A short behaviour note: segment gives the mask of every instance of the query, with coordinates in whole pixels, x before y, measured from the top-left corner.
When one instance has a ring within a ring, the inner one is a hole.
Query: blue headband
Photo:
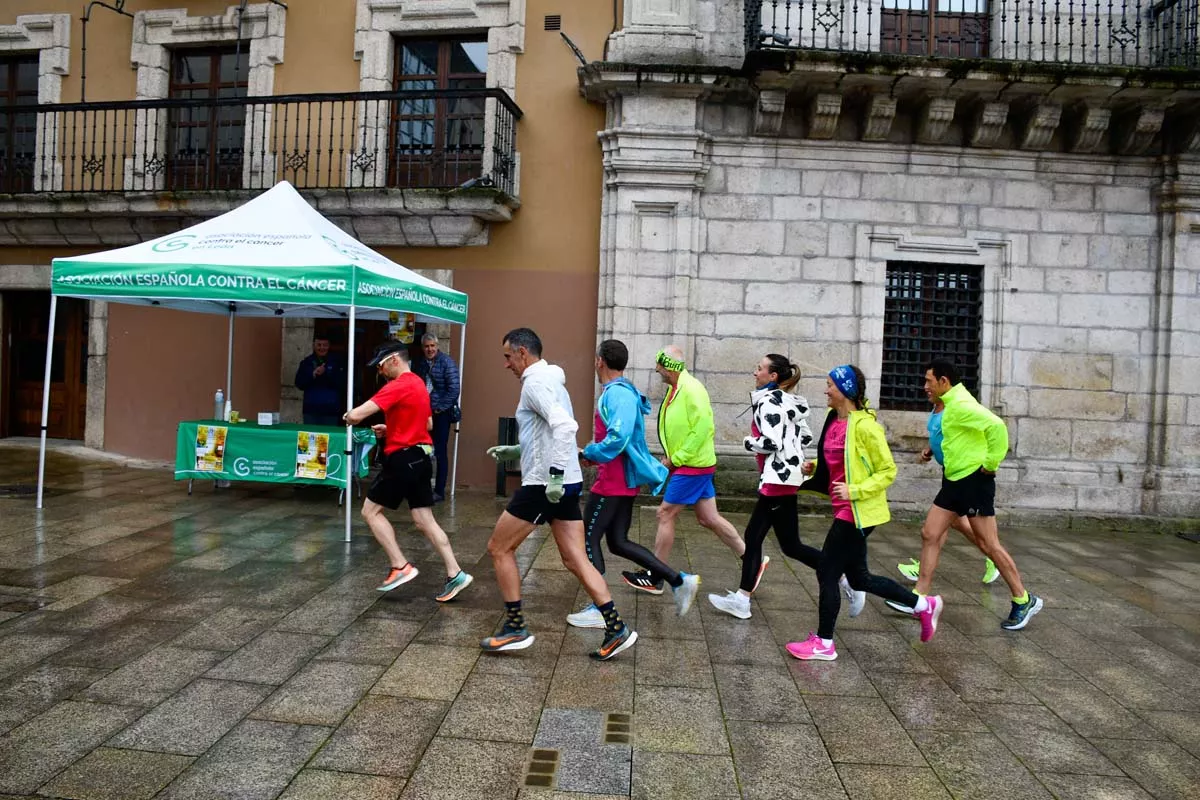
[[[850,365],[843,365],[834,368],[829,374],[830,378],[845,397],[852,400],[856,399],[858,395],[858,385],[854,370]]]

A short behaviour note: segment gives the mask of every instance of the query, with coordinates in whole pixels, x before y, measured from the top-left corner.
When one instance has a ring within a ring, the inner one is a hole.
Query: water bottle
[[[223,389],[218,389],[215,395],[215,405],[213,419],[220,420],[223,418],[225,402]]]

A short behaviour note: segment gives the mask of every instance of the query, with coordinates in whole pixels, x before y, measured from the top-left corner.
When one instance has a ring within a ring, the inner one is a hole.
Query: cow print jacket
[[[760,488],[765,484],[799,486],[804,480],[801,467],[805,458],[805,448],[810,448],[814,441],[807,419],[809,412],[808,402],[804,397],[786,392],[778,388],[764,387],[752,392],[751,397],[754,424],[760,435],[745,437],[744,442],[745,450],[766,456],[760,480]]]

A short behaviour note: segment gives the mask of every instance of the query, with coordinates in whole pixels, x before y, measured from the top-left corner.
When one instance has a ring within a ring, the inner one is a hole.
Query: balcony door
[[[881,15],[881,52],[913,55],[969,58],[988,57],[989,21],[987,0],[883,0]]]
[[[242,104],[216,105],[213,100],[245,97],[247,93],[248,47],[243,46],[239,55],[234,48],[198,49],[181,49],[173,52],[169,97],[173,100],[186,101],[169,109],[167,188],[174,191],[228,189],[241,189],[246,106]]]
[[[484,147],[485,98],[481,95],[472,97],[430,97],[398,100],[392,104],[388,184],[400,188],[419,187],[452,188],[481,175]],[[395,88],[402,91],[481,90],[486,86],[487,41],[455,39],[451,40],[399,40],[396,45]]]
[[[40,430],[50,295],[41,291],[12,291],[3,293],[3,334],[5,346],[4,373],[5,403],[4,436],[39,436]],[[87,302],[82,300],[59,298],[57,306],[51,377],[48,434],[50,438],[83,439],[85,427],[87,379]]]
[[[38,90],[38,56],[31,55],[0,59],[0,193],[30,192],[33,188],[34,165],[36,158],[36,116],[32,111],[37,104]],[[17,112],[18,107],[30,107],[30,113]]]

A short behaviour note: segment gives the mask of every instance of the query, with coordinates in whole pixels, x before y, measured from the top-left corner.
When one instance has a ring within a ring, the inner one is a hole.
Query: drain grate
[[[14,484],[10,485],[0,485],[0,498],[23,499],[33,498],[36,494],[36,486],[27,484]]]
[[[629,744],[631,740],[631,715],[623,713],[608,713],[605,718],[604,743],[609,744]]]
[[[531,753],[525,781],[525,785],[537,787],[553,787],[554,778],[559,766],[559,751],[552,749],[534,748]]]

